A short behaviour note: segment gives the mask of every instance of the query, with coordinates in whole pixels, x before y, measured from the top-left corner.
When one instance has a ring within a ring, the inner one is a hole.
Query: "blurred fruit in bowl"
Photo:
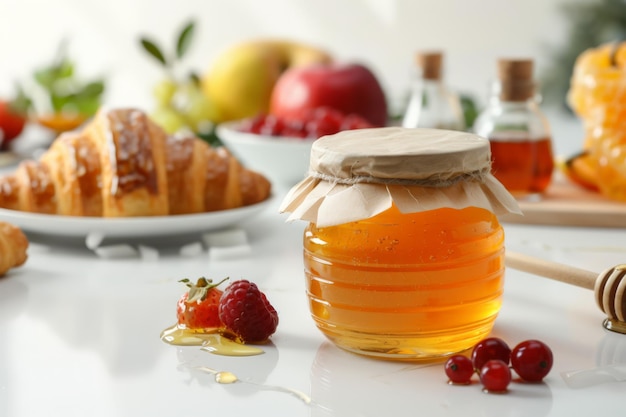
[[[164,74],[162,78],[153,85],[152,93],[155,105],[150,114],[151,119],[161,126],[165,131],[171,134],[181,130],[187,129],[201,136],[211,134],[217,121],[221,118],[217,107],[202,90],[200,78],[192,72],[182,77],[177,71],[191,44],[196,24],[192,21],[185,25],[177,35],[175,50],[170,54],[166,54],[156,42],[146,37],[141,37],[140,42],[143,49],[162,67]]]
[[[231,46],[220,53],[206,72],[202,77],[202,85],[205,93],[215,103],[221,114],[221,121],[228,121],[242,119],[268,112],[271,94],[276,83],[286,69],[297,68],[319,63],[330,63],[333,59],[328,52],[315,46],[286,40],[266,40],[260,39],[242,42]]]
[[[386,98],[380,83],[371,70],[364,65],[355,63],[336,63],[315,65],[287,70],[280,78],[274,88],[271,96],[270,113],[282,117],[287,117],[293,119],[305,119],[308,112],[320,107],[327,107],[338,110],[345,114],[355,114],[361,116],[375,126],[383,126],[387,124],[388,114]]]
[[[245,121],[232,121],[222,123],[217,126],[217,134],[222,143],[248,168],[256,171],[268,177],[273,184],[278,185],[290,186],[305,178],[308,169],[311,146],[315,139],[309,138],[300,138],[260,134],[244,131],[240,128]]]
[[[307,113],[306,119],[291,119],[269,114],[259,115],[251,118],[221,123],[217,128],[217,134],[224,145],[244,163],[247,167],[267,175],[272,182],[284,185],[292,185],[303,179],[306,175],[309,164],[311,146],[317,138],[344,130],[370,128],[374,126],[358,115],[352,114],[347,115],[330,108],[317,108]]]
[[[339,131],[375,127],[372,124],[362,117],[356,114],[345,114],[337,110],[327,107],[321,107],[305,111],[299,118],[295,119],[287,117],[282,117],[272,114],[264,114],[248,119],[244,119],[241,123],[239,129],[244,132],[273,136],[316,139],[322,136],[338,133]]]

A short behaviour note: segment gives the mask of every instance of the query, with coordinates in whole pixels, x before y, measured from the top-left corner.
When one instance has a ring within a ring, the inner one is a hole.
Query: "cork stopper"
[[[430,52],[421,52],[416,55],[416,61],[418,66],[422,68],[422,75],[424,79],[431,80],[441,80],[442,70],[443,56],[442,52],[436,51],[432,51]]]
[[[530,98],[534,95],[535,88],[535,84],[533,80],[533,59],[500,59],[498,62],[498,77],[500,81],[500,98],[505,101],[524,101]]]

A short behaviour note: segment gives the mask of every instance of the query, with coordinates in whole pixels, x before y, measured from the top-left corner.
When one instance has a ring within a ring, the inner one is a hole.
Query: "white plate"
[[[140,238],[173,235],[181,235],[223,229],[235,225],[260,213],[268,207],[273,199],[269,198],[263,202],[239,208],[198,214],[147,217],[112,218],[78,217],[30,213],[4,209],[0,209],[0,220],[8,222],[20,227],[24,232],[28,232],[51,236],[74,237],[86,237],[91,234],[101,234],[106,237],[121,238]]]

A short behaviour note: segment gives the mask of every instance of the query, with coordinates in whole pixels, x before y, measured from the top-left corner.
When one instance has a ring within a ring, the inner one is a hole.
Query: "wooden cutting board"
[[[574,184],[558,174],[540,201],[520,201],[520,207],[524,214],[523,216],[515,215],[508,215],[501,217],[501,221],[508,223],[542,225],[626,228],[626,203],[613,201],[596,192],[592,192]]]

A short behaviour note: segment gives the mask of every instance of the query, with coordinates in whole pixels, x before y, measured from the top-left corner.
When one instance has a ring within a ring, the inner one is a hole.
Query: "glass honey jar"
[[[304,232],[304,268],[310,312],[318,328],[339,347],[357,353],[378,358],[404,360],[427,360],[441,358],[466,350],[490,333],[502,302],[504,270],[504,233],[496,215],[519,211],[516,200],[490,173],[491,160],[488,140],[469,133],[436,129],[387,127],[347,131],[318,139],[312,146],[309,174],[302,182],[292,188],[281,205],[281,211],[291,213],[289,220],[300,219],[310,222]]]

